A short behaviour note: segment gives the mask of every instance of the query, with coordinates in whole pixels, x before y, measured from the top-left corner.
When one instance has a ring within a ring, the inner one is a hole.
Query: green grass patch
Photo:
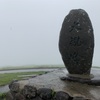
[[[40,72],[24,72],[10,73],[0,74],[0,86],[5,85],[9,83],[13,80],[16,79],[16,80],[20,80],[24,77],[20,77],[18,76],[25,75],[35,75],[44,74],[46,72],[42,71],[38,71]]]
[[[6,93],[0,93],[0,100],[6,100]]]

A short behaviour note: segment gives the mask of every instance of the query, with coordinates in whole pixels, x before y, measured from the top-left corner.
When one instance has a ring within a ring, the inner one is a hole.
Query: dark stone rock
[[[6,95],[6,100],[14,100],[13,95],[12,96],[11,92],[8,92]]]
[[[90,73],[92,62],[94,47],[94,38],[92,25],[88,15],[84,10],[80,9],[75,9],[77,10],[71,10],[69,14],[66,16],[62,25],[61,32],[60,31],[59,48],[60,52],[65,65],[68,70],[69,73],[72,74],[90,74]]]
[[[72,100],[72,97],[71,97],[66,93],[62,91],[58,91],[55,95],[54,100]]]
[[[18,93],[20,89],[20,84],[17,82],[14,81],[10,83],[9,86],[10,91],[13,92]]]
[[[18,82],[18,80],[14,79],[16,80],[12,80],[9,84],[9,90],[10,88],[11,87],[13,83]]]
[[[25,85],[21,92],[22,94],[22,96],[23,94],[26,99],[30,99],[35,98],[37,93],[37,89],[33,86],[27,85]]]
[[[18,93],[17,92],[14,98],[14,100],[26,100],[22,94]]]
[[[37,93],[40,97],[41,98],[44,100],[51,100],[52,96],[52,89],[46,88],[41,88],[37,90]]]
[[[32,99],[33,100],[44,100],[42,99],[41,99],[38,95],[37,97]]]

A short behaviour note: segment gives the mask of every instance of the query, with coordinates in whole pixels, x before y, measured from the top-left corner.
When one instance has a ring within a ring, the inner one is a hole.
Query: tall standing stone
[[[94,37],[92,25],[88,15],[84,10],[80,9],[74,9],[76,10],[71,10],[67,16],[65,18],[63,22],[60,34],[59,45],[59,49],[64,63],[67,69],[70,74],[90,74],[91,66],[92,66],[92,62],[94,47]]]

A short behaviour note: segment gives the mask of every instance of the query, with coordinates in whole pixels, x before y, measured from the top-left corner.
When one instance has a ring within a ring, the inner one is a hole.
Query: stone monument
[[[94,49],[94,39],[93,28],[89,17],[87,13],[82,9],[73,9],[75,10],[71,10],[67,16],[65,18],[63,22],[62,27],[60,32],[59,45],[59,50],[61,54],[63,62],[64,62],[65,66],[67,69],[69,73],[68,75],[67,73],[67,77],[63,77],[60,79],[64,80],[66,79],[70,81],[85,83],[93,85],[100,85],[100,78],[98,76],[94,77],[94,75],[89,72],[91,72],[92,62],[93,55]]]
[[[65,17],[64,22],[63,22],[60,34],[59,45],[59,49],[64,63],[67,69],[70,74],[90,74],[91,67],[92,63],[92,60],[94,48],[94,38],[92,25],[88,15],[84,10],[80,9],[74,9],[76,10],[71,10],[69,14]]]

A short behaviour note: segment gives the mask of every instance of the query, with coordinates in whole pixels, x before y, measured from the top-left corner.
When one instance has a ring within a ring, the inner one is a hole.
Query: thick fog
[[[12,66],[29,65],[38,64],[36,65],[45,64],[63,64],[58,48],[59,35],[61,27],[63,20],[67,14],[68,14],[71,9],[76,9],[80,8],[86,10],[89,15],[90,19],[91,19],[94,30],[95,41],[95,45],[93,63],[94,66],[100,66],[100,0],[0,0],[0,66]]]

